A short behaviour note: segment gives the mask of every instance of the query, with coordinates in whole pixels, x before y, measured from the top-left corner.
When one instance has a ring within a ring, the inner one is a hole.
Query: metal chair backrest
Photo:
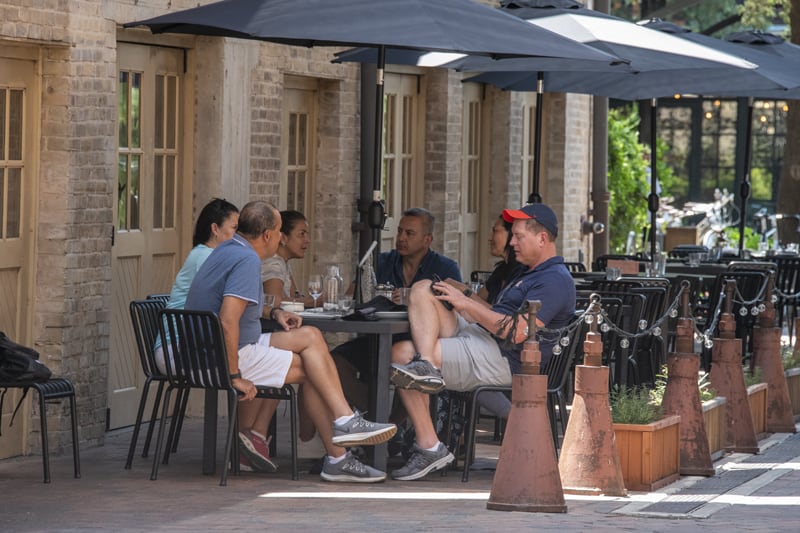
[[[606,254],[597,257],[592,264],[592,271],[605,272],[609,260],[624,260],[641,262],[642,258],[637,255]],[[639,269],[641,272],[641,263]]]
[[[602,292],[616,291],[623,292],[628,290],[633,287],[643,287],[644,285],[638,278],[632,277],[630,278],[621,278],[614,280],[594,280],[591,284],[591,290]]]
[[[800,256],[776,256],[769,259],[777,266],[777,272],[775,285],[779,290],[785,294],[793,294],[800,291]]]
[[[578,355],[583,353],[583,342],[585,334],[588,330],[588,326],[581,319],[581,324],[573,329],[568,337],[570,342],[559,354],[553,354],[550,359],[545,365],[542,373],[548,375],[548,380],[547,391],[551,393],[561,390],[566,386],[566,382],[573,364],[577,359]]]
[[[173,387],[186,388],[200,388],[232,391],[227,355],[222,329],[218,316],[212,312],[193,310],[163,309],[160,314],[159,327],[162,337],[169,339],[169,356],[165,357],[169,382]]]
[[[166,303],[168,303],[170,298],[170,294],[168,293],[160,293],[156,294],[153,294],[147,295],[146,299],[151,300],[157,300],[162,301]]]
[[[565,262],[564,264],[571,273],[580,272],[586,272],[586,266],[581,262]]]
[[[157,368],[154,355],[154,346],[159,333],[159,314],[166,306],[165,301],[148,299],[131,301],[129,306],[132,324],[143,371],[146,377],[154,377],[163,379],[167,377]]]
[[[704,245],[686,244],[682,244],[674,247],[668,253],[668,257],[673,258],[686,258],[691,253],[708,253],[709,249]]]

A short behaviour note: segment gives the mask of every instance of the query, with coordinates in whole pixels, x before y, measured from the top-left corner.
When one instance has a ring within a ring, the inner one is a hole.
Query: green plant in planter
[[[650,391],[644,387],[622,387],[615,385],[610,394],[610,400],[612,419],[613,423],[628,424],[648,424],[657,421],[663,417],[663,412],[660,404],[653,403],[650,397]]]
[[[755,367],[751,372],[749,368],[744,368],[744,373],[745,385],[748,387],[762,382],[762,371],[760,367]]]
[[[651,401],[658,405],[662,404],[668,376],[667,365],[661,366],[661,373],[656,375],[654,386],[649,392]],[[710,380],[710,375],[704,371],[698,372],[698,385],[700,396],[700,401],[704,402],[716,397],[718,393],[711,387]]]
[[[781,357],[784,370],[800,367],[800,351],[796,355],[792,346],[788,344],[784,344],[781,348]]]

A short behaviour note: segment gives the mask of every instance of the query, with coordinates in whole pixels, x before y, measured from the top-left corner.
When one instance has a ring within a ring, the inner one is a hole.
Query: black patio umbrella
[[[490,83],[503,87],[517,77],[524,81],[524,86],[507,88],[514,90],[537,91],[537,103],[535,121],[534,157],[539,161],[541,152],[540,134],[542,121],[542,92],[584,92],[604,96],[603,93],[570,89],[584,79],[588,85],[596,77],[606,73],[613,77],[616,73],[623,79],[633,73],[677,68],[694,69],[693,75],[724,65],[730,71],[756,67],[751,63],[719,51],[640,26],[623,19],[585,8],[576,0],[501,0],[501,11],[525,20],[533,26],[546,29],[622,58],[626,64],[589,62],[578,59],[552,60],[545,58],[507,58],[494,61],[483,57],[467,56],[463,58],[449,57],[432,58],[422,54],[388,50],[387,60],[394,63],[449,67],[464,71],[473,71],[486,73],[464,81]],[[339,55],[338,61],[375,61],[373,51],[362,49],[346,51]],[[540,167],[534,165],[533,190],[528,201],[541,201],[539,194]],[[557,88],[551,85],[563,77],[566,81]],[[646,98],[651,98],[650,91],[644,91]]]
[[[128,23],[124,27],[148,26],[153,33],[179,33],[252,39],[297,46],[356,46],[376,48],[377,54],[376,106],[383,106],[383,75],[386,48],[465,53],[495,58],[524,56],[564,58],[579,58],[590,61],[609,62],[619,60],[614,56],[525,23],[517,18],[471,0],[225,0],[218,2],[149,19]],[[383,206],[380,201],[381,179],[382,124],[383,114],[379,108],[375,115],[375,153],[372,184],[373,200],[368,218],[375,232],[383,225]]]

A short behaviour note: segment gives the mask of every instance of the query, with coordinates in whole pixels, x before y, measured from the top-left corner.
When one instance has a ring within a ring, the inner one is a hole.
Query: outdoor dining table
[[[375,421],[382,422],[388,421],[391,409],[390,383],[389,372],[391,360],[392,335],[409,332],[409,323],[407,318],[382,318],[375,320],[346,320],[325,316],[315,317],[306,312],[303,316],[303,324],[313,326],[323,332],[338,333],[355,333],[369,336],[376,347],[372,354],[364,354],[375,357],[374,373],[369,384],[369,411]],[[205,393],[204,411],[203,474],[214,474],[216,461],[217,421],[217,391],[208,389]],[[385,472],[387,460],[387,443],[369,448],[373,455],[373,466]],[[275,331],[277,327],[276,322],[262,318],[262,331],[267,332]]]
[[[369,378],[369,408],[370,418],[378,422],[387,422],[391,411],[390,374],[392,339],[393,335],[409,332],[409,323],[407,318],[380,318],[376,320],[344,320],[340,318],[318,318],[309,313],[303,315],[303,324],[313,326],[317,328],[324,333],[352,333],[369,336],[374,347],[371,353],[364,354],[364,357],[374,357],[373,373]],[[367,452],[372,453],[373,466],[382,471],[386,470],[387,454],[387,443],[367,448]],[[265,324],[269,321],[261,321]]]

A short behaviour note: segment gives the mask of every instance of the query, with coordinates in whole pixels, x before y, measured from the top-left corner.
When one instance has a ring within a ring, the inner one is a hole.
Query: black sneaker
[[[434,394],[439,392],[445,388],[445,383],[440,370],[436,368],[429,362],[423,359],[416,359],[405,365],[397,364],[392,364],[391,377],[392,383],[397,387],[403,389],[411,389],[430,394]]]
[[[454,457],[443,443],[439,442],[436,451],[430,451],[424,450],[415,445],[414,452],[406,465],[399,469],[392,471],[391,475],[393,479],[402,480],[406,481],[419,479],[434,471],[444,468],[454,460]]]

